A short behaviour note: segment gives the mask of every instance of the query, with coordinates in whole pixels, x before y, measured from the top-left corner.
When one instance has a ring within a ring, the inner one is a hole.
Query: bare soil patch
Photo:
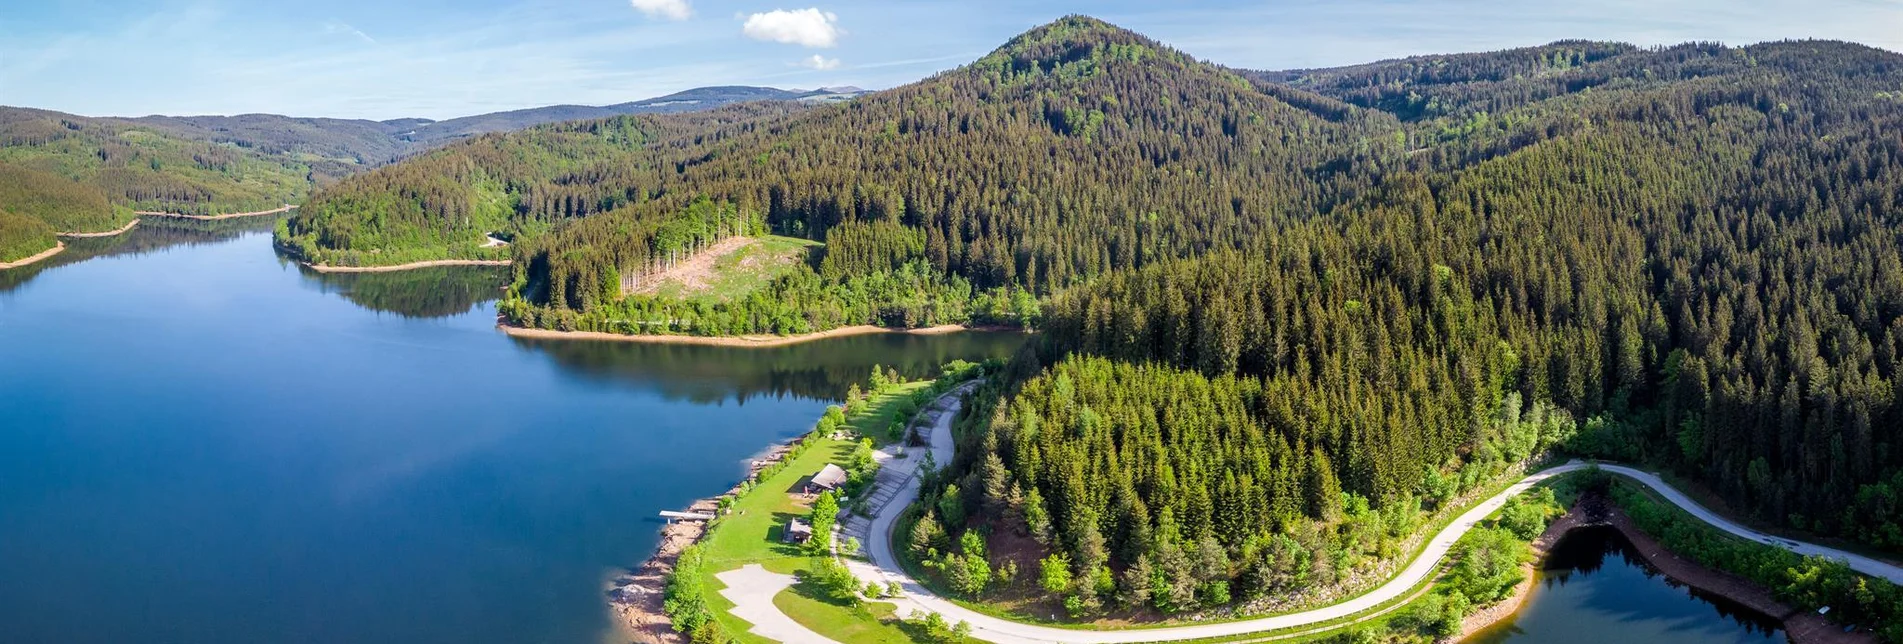
[[[723,239],[695,254],[688,259],[670,268],[650,275],[644,279],[641,286],[628,292],[632,294],[655,294],[670,285],[677,285],[683,295],[706,291],[718,274],[718,264],[720,260],[734,253],[742,251],[756,242],[754,238],[737,236]],[[742,267],[747,268],[746,264],[757,264],[757,258],[750,258]]]

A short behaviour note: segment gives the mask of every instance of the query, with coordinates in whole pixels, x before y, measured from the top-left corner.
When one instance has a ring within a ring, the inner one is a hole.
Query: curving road
[[[1000,644],[1045,643],[1106,644],[1168,641],[1233,636],[1311,625],[1353,616],[1399,598],[1434,574],[1459,538],[1517,494],[1554,476],[1591,467],[1586,463],[1574,462],[1532,474],[1466,511],[1432,537],[1422,552],[1392,579],[1368,593],[1337,604],[1306,611],[1230,622],[1141,629],[1111,630],[1068,629],[1022,623],[979,613],[937,596],[903,571],[894,553],[891,532],[896,519],[918,495],[919,478],[907,475],[900,489],[880,506],[863,539],[871,561],[847,560],[848,567],[863,580],[884,584],[897,580],[907,593],[894,601],[901,616],[920,611],[939,613],[950,622],[968,621],[976,638]],[[1734,523],[1705,508],[1653,474],[1625,466],[1600,464],[1602,470],[1629,478],[1657,491],[1662,497],[1721,530],[1748,539],[1779,546],[1804,555],[1817,555],[1845,560],[1853,570],[1903,584],[1903,568],[1841,550],[1774,537]],[[955,398],[931,423],[930,450],[936,463],[951,463],[954,446],[950,425],[960,402]]]

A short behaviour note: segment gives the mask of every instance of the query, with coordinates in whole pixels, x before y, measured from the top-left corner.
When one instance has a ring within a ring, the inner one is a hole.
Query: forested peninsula
[[[0,107],[0,264],[38,255],[58,245],[57,236],[85,237],[124,232],[144,211],[209,216],[269,210],[302,200],[316,184],[353,171],[357,163],[320,159],[305,151],[308,147],[170,124],[123,119],[100,119],[33,109]]]
[[[1693,483],[1751,521],[1892,553],[1902,551],[1903,405],[1897,386],[1903,317],[1903,55],[1827,41],[1657,47],[1577,41],[1489,53],[1428,56],[1331,69],[1258,72],[1222,68],[1091,18],[1070,17],[1025,33],[970,65],[843,104],[801,110],[763,103],[682,116],[639,116],[561,124],[469,141],[323,189],[278,235],[311,258],[369,264],[452,258],[513,258],[513,280],[500,312],[519,327],[626,334],[797,334],[855,325],[1007,324],[1037,326],[1041,339],[962,421],[959,450],[923,506],[920,557],[938,567],[1002,551],[1029,558],[1049,579],[955,581],[974,599],[1006,597],[1081,617],[1257,605],[1267,595],[1359,574],[1399,549],[1431,513],[1550,449],[1659,466]],[[816,241],[759,284],[712,293],[658,295],[641,284],[733,238]],[[1888,618],[1900,604],[1893,590],[1830,589],[1846,620]],[[488,234],[507,235],[507,250],[475,246]]]

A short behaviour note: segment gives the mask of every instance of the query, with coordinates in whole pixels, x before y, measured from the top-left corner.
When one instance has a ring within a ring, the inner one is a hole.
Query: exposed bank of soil
[[[0,262],[0,269],[8,269],[20,267],[35,263],[53,256],[64,250],[65,246],[63,242],[56,242],[56,246],[31,256],[11,262]]]
[[[451,260],[433,260],[386,266],[333,266],[318,264],[302,263],[307,267],[322,273],[346,273],[391,272],[442,266],[507,266],[511,264],[511,260],[475,260],[453,259]]]
[[[1619,530],[1648,564],[1674,581],[1710,594],[1726,598],[1779,621],[1790,641],[1796,644],[1872,644],[1878,641],[1872,634],[1861,631],[1848,633],[1815,612],[1798,609],[1776,599],[1770,590],[1739,576],[1709,568],[1668,551],[1656,540],[1635,526],[1627,515],[1597,494],[1588,494],[1532,544],[1538,560],[1543,559],[1549,549],[1572,530],[1591,525],[1607,525]],[[1509,618],[1524,604],[1536,582],[1529,565],[1528,575],[1507,599],[1470,616],[1463,622],[1462,639],[1486,627]]]
[[[250,212],[213,215],[194,215],[153,211],[135,211],[134,215],[157,217],[206,221],[210,221],[281,214],[297,207],[286,203],[278,209]]]
[[[958,325],[945,325],[916,329],[897,329],[868,325],[852,326],[804,334],[781,336],[761,334],[734,336],[646,335],[630,335],[585,331],[562,331],[525,328],[499,322],[498,328],[512,336],[527,338],[559,340],[595,340],[736,347],[776,347],[832,338],[881,333],[928,335],[983,329]]]
[[[1588,496],[1576,503],[1568,512],[1552,522],[1544,532],[1533,540],[1530,546],[1534,556],[1532,562],[1522,565],[1522,581],[1514,587],[1507,598],[1481,609],[1466,617],[1457,640],[1469,637],[1495,624],[1510,618],[1521,608],[1538,582],[1536,578],[1540,566],[1553,546],[1574,529],[1604,523],[1607,506],[1599,496]]]
[[[70,232],[61,232],[57,233],[58,236],[72,238],[95,238],[116,236],[124,233],[130,230],[138,224],[140,220],[138,218],[134,218],[122,227],[118,229],[109,231],[92,233]]]

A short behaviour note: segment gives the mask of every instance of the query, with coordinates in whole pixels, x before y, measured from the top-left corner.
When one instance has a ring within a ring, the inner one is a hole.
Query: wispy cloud
[[[836,69],[841,65],[841,61],[837,58],[827,58],[818,54],[814,54],[813,56],[799,60],[796,65],[816,70],[831,70]]]
[[[376,40],[362,31],[347,23],[339,21],[333,21],[325,24],[325,32],[331,34],[348,34],[356,37],[369,44],[377,44]]]
[[[693,13],[687,0],[630,0],[632,7],[650,18],[659,18],[677,21],[688,19]]]
[[[797,10],[778,10],[753,14],[746,19],[742,31],[748,37],[758,40],[798,45],[816,48],[830,48],[836,46],[839,38],[844,32],[837,25],[837,16],[830,12],[823,12],[815,7]]]

